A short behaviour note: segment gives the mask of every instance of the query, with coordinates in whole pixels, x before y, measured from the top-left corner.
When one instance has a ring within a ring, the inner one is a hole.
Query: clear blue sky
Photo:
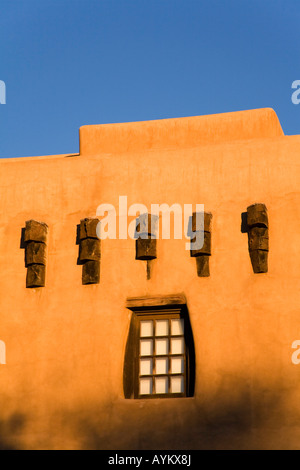
[[[10,157],[73,153],[79,152],[78,130],[81,125],[157,119],[218,113],[271,106],[277,113],[285,134],[300,134],[300,105],[291,104],[292,82],[300,78],[300,0],[0,0],[0,79],[6,83],[6,105],[0,105],[0,157]]]

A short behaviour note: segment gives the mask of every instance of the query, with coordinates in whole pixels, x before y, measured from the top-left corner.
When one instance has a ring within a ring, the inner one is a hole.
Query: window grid
[[[139,379],[139,397],[163,397],[186,396],[186,351],[184,333],[184,319],[179,315],[174,314],[172,315],[160,315],[157,319],[153,316],[144,316],[140,319],[139,338],[138,373]],[[167,345],[167,351],[164,351],[156,346],[165,341]],[[181,342],[181,349],[174,352],[174,342]],[[167,361],[166,370],[162,371],[157,365],[162,365],[163,361]],[[144,346],[148,341],[148,350]],[[167,331],[163,331],[166,325],[168,326]],[[177,370],[174,361],[174,359],[177,362]],[[165,389],[162,381],[165,380]],[[149,362],[145,368],[146,361]],[[180,372],[178,369],[180,363]],[[177,386],[174,384],[177,380]],[[159,384],[163,385],[160,388]]]

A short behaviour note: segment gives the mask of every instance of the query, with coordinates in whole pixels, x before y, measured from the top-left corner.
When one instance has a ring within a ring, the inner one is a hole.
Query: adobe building
[[[226,114],[132,123],[83,126],[79,132],[79,154],[25,158],[1,159],[0,266],[0,340],[0,449],[175,449],[300,449],[300,366],[292,362],[293,342],[300,339],[300,189],[300,136],[285,136],[274,110],[260,109]],[[153,230],[148,229],[145,239],[128,237],[98,240],[95,220],[98,206],[106,202],[118,209],[120,196],[127,196],[128,207],[138,202],[150,208],[152,204],[204,204],[204,246],[195,252],[185,249],[186,239],[149,238]]]

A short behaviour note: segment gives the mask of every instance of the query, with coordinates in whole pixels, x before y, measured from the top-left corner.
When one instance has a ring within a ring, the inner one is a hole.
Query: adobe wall
[[[299,338],[300,220],[300,136],[283,136],[277,117],[272,110],[257,110],[218,116],[103,126],[86,126],[80,129],[80,155],[0,160],[0,319],[0,339],[6,343],[6,365],[0,365],[0,448],[19,448],[180,449],[223,448],[299,448],[300,436],[299,367],[291,363],[291,343]],[[123,392],[123,362],[131,313],[126,307],[126,297],[185,294],[195,341],[196,367],[195,397],[145,400],[125,400]],[[95,216],[98,205],[105,202],[118,206],[119,195],[128,195],[128,205],[138,202],[150,207],[152,203],[202,204],[213,214],[210,277],[198,278],[195,261],[185,249],[186,240],[157,240],[158,258],[154,261],[151,280],[146,279],[145,262],[135,260],[135,242],[131,240],[102,240],[100,285],[82,285],[75,231],[82,218]],[[24,249],[20,247],[22,230],[29,218],[46,222],[49,227],[46,287],[27,290]],[[268,273],[254,275],[249,258],[247,234],[241,232],[241,214],[254,202],[266,203],[269,219],[270,247]]]

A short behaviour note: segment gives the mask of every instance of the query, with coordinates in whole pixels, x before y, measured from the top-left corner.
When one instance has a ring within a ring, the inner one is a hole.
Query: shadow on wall
[[[68,425],[77,430],[78,434],[75,438],[77,442],[79,436],[81,449],[116,450],[217,449],[266,449],[282,445],[273,441],[273,436],[264,430],[279,430],[284,424],[284,413],[280,403],[281,399],[280,392],[261,387],[254,390],[252,386],[237,385],[231,382],[223,383],[216,396],[205,400],[190,398],[147,400],[123,400],[117,399],[113,402],[75,411],[71,414],[64,414],[64,426]],[[284,445],[288,446],[288,434]]]
[[[18,413],[15,413],[5,420],[0,418],[0,450],[20,450],[19,437],[24,427],[25,420],[24,416]]]
[[[279,385],[272,389],[262,386],[256,387],[234,381],[232,377],[224,380],[214,394],[205,393],[205,398],[176,398],[141,400],[113,398],[109,401],[63,410],[47,410],[48,431],[40,432],[41,420],[31,420],[31,427],[29,435],[25,423],[24,415],[15,414],[6,420],[0,419],[0,450],[42,449],[83,450],[135,450],[252,449],[281,449],[300,448],[300,429],[288,425],[288,418],[284,410],[286,397]]]

